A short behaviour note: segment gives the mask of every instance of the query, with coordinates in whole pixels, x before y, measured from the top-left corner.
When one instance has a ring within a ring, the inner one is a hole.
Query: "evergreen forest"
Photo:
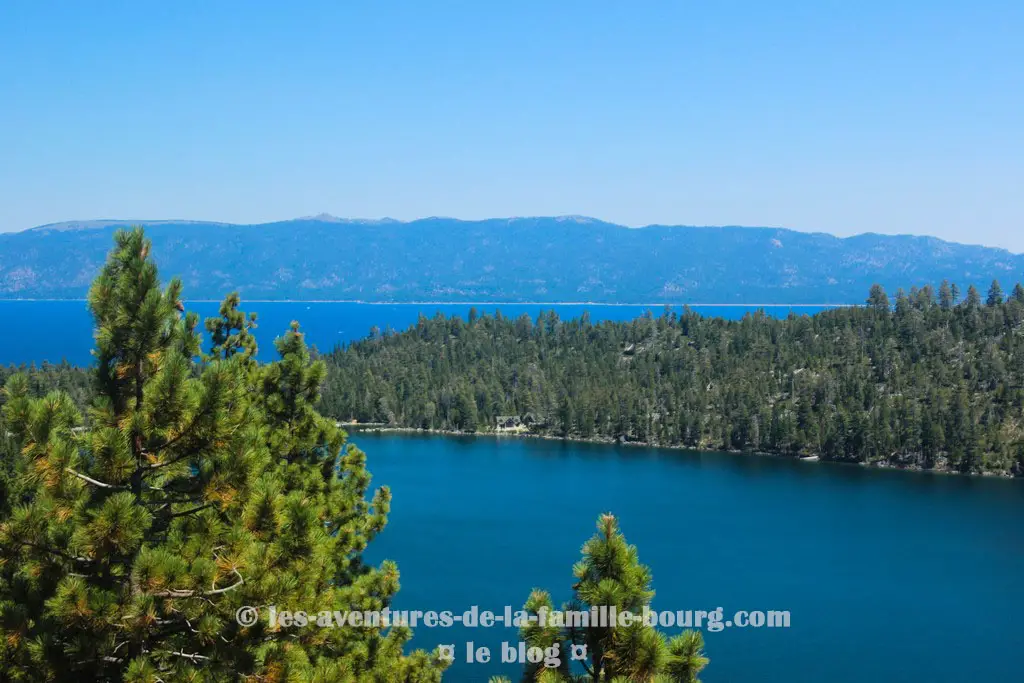
[[[888,294],[876,284],[863,305],[777,319],[759,311],[734,321],[669,308],[628,322],[593,322],[587,317],[561,321],[554,311],[512,319],[501,316],[425,317],[403,332],[374,330],[370,337],[334,350],[325,357],[329,371],[320,409],[339,420],[395,427],[467,432],[514,431],[552,436],[717,450],[753,451],[877,465],[977,473],[1024,474],[1024,288],[1019,283],[1007,295],[996,281],[985,295],[972,286],[965,292],[945,280],[936,288],[929,286]]]

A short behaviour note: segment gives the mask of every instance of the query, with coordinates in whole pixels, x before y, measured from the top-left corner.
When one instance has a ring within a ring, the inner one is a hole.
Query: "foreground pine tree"
[[[265,366],[255,362],[254,319],[239,312],[237,295],[225,300],[220,317],[205,321],[213,341],[208,353],[201,355],[197,316],[183,313],[179,280],[161,290],[148,241],[138,229],[116,233],[116,246],[90,292],[89,306],[96,320],[96,398],[85,417],[62,392],[31,399],[26,379],[14,376],[5,385],[3,415],[12,455],[4,464],[0,532],[0,677],[6,680],[205,681],[233,680],[416,683],[441,680],[441,662],[422,652],[402,655],[409,633],[405,628],[270,628],[265,615],[269,606],[292,610],[379,610],[388,605],[398,588],[398,571],[392,562],[373,568],[363,563],[360,554],[384,525],[391,497],[385,487],[367,501],[370,479],[362,452],[345,443],[345,435],[314,409],[325,368],[312,361],[297,325],[276,343],[281,359]],[[239,626],[236,610],[253,605],[263,612],[253,626]]]
[[[639,623],[627,626],[576,628],[559,628],[548,622],[543,626],[537,622],[521,628],[522,639],[529,645],[544,648],[558,644],[562,668],[546,668],[541,664],[527,666],[522,679],[524,683],[561,683],[567,681],[584,681],[588,683],[699,683],[698,675],[709,661],[703,654],[703,638],[699,631],[686,631],[670,639],[654,627]],[[637,548],[627,543],[614,516],[605,513],[597,522],[598,531],[583,547],[583,557],[574,567],[574,597],[563,610],[586,611],[594,607],[614,607],[618,612],[627,611],[639,616],[653,597],[650,570],[639,562]],[[537,616],[543,608],[549,615],[555,609],[547,591],[535,590],[527,601],[524,611]],[[573,678],[567,667],[572,644],[586,647],[587,659],[572,664],[586,672]],[[501,677],[491,683],[502,683]]]

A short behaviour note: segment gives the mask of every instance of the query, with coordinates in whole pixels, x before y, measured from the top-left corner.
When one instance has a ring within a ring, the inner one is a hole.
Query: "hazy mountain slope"
[[[218,298],[234,288],[250,299],[350,299],[372,301],[541,301],[749,303],[846,303],[862,301],[871,283],[880,282],[892,290],[950,279],[965,288],[970,282],[986,288],[994,277],[1007,284],[1024,279],[1024,257],[999,249],[948,243],[934,238],[867,234],[845,239],[778,229],[734,227],[708,228],[656,226],[634,229],[578,217],[503,219],[477,221],[431,218],[411,222],[346,220],[322,216],[260,225],[238,225],[184,221],[145,221],[164,275],[181,275],[189,298]],[[126,221],[58,223],[18,233],[0,234],[0,298],[82,298],[111,244],[111,233]]]

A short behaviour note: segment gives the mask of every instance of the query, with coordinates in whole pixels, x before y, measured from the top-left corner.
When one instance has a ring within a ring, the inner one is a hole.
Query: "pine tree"
[[[869,296],[867,302],[869,306],[877,312],[888,314],[890,311],[890,301],[883,287],[878,284],[874,284],[870,289]]]
[[[273,629],[264,617],[245,627],[235,617],[241,607],[317,610],[376,610],[388,605],[398,587],[397,568],[389,562],[375,568],[362,563],[361,552],[384,524],[391,495],[381,488],[369,503],[365,456],[314,408],[325,369],[312,362],[296,326],[277,343],[282,360],[262,367],[255,362],[255,340],[247,333],[254,319],[239,312],[237,294],[224,300],[221,320],[211,319],[212,350],[200,359],[197,315],[183,313],[181,282],[174,280],[162,291],[143,231],[118,231],[114,248],[89,294],[89,306],[96,322],[95,399],[84,418],[64,392],[32,398],[25,378],[12,378],[5,386],[4,420],[18,447],[12,465],[15,497],[0,512],[0,668],[13,680],[219,681],[254,675],[261,680],[383,681],[439,681],[442,664],[421,651],[404,657],[407,628]]]
[[[998,280],[993,280],[987,295],[986,304],[989,307],[995,307],[1003,303],[1004,299],[1004,294]]]
[[[981,301],[980,294],[975,286],[973,284],[968,286],[968,291],[965,300],[965,305],[970,309],[975,309],[981,306]]]
[[[952,308],[955,302],[952,289],[948,280],[943,280],[940,285],[939,292],[939,305],[944,310],[948,310]]]
[[[257,349],[256,341],[250,330],[256,328],[257,317],[255,313],[246,314],[239,310],[240,298],[238,292],[231,292],[220,305],[219,311],[220,317],[210,317],[205,320],[205,327],[211,336],[210,358],[221,358],[228,359],[236,353],[241,353],[247,359],[254,359]]]
[[[697,676],[709,661],[703,654],[703,640],[700,632],[686,631],[670,639],[652,626],[637,620],[628,625],[591,623],[584,627],[570,624],[560,629],[547,624],[528,623],[521,628],[521,636],[530,646],[547,647],[557,643],[564,661],[572,645],[586,645],[587,658],[581,664],[586,673],[582,679],[570,677],[566,669],[527,667],[523,682],[556,683],[572,680],[593,683],[614,683],[618,681],[656,681],[660,683],[699,683]],[[654,595],[649,568],[640,564],[636,547],[626,541],[613,514],[604,514],[597,521],[598,532],[583,545],[583,557],[572,569],[576,578],[573,600],[564,606],[565,610],[588,612],[592,608],[615,608],[617,613],[627,612],[640,617]],[[551,599],[546,591],[534,590],[525,606],[527,614],[539,614],[541,610],[552,611]]]
[[[559,626],[549,623],[542,623],[538,620],[526,623],[519,629],[522,640],[529,648],[538,648],[543,652],[551,651],[551,648],[557,648],[559,655],[559,667],[546,667],[543,662],[525,664],[523,674],[521,679],[522,683],[534,683],[538,681],[551,681],[551,683],[558,683],[570,675],[570,662],[564,647],[562,630]],[[539,617],[542,611],[549,615],[555,610],[548,592],[534,589],[524,606],[524,611],[533,617]]]

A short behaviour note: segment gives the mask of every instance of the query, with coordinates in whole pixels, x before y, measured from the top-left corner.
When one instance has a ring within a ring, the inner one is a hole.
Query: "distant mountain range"
[[[994,278],[1005,286],[1024,279],[1024,257],[1001,249],[950,243],[931,237],[863,235],[845,238],[773,228],[661,226],[631,228],[578,216],[498,219],[471,221],[435,217],[412,221],[343,219],[322,215],[254,226],[195,221],[83,221],[46,225],[21,232],[0,234],[0,298],[82,298],[112,245],[111,234],[119,227],[135,223],[146,225],[163,277],[181,276],[188,299],[218,299],[234,289],[250,300],[352,300],[378,302],[530,302],[808,304],[862,303],[871,284],[878,282],[891,291],[950,279],[965,289],[973,283],[984,292]]]

